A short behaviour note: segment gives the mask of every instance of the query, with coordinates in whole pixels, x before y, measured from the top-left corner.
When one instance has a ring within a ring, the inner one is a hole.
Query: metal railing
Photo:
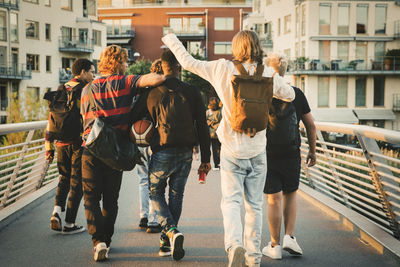
[[[310,168],[306,167],[304,160],[308,151],[307,139],[303,136],[301,149],[302,159],[302,167],[301,182],[345,205],[349,208],[363,215],[394,236],[399,238],[400,202],[400,132],[369,126],[316,122],[317,132],[317,164]],[[11,136],[18,134],[22,136],[17,142],[6,144],[2,144],[0,148],[0,210],[28,194],[47,184],[58,177],[58,171],[54,162],[46,173],[48,165],[45,159],[43,132],[47,121],[34,122],[0,125],[0,135],[6,136],[9,141],[18,138]]]
[[[310,168],[306,167],[304,160],[308,152],[307,140],[303,137],[301,149],[302,157],[302,167],[301,181],[314,189],[323,193],[342,204],[366,217],[397,238],[399,238],[400,200],[400,132],[367,126],[316,122],[317,132],[317,164]]]
[[[173,32],[179,37],[198,37],[205,38],[206,36],[206,31],[205,26],[198,26],[196,27],[185,27],[181,29],[174,29],[170,27],[163,27],[163,34],[165,35],[169,33],[169,32]]]
[[[19,10],[19,0],[0,0],[0,7],[11,8],[9,9]]]
[[[322,75],[331,73],[334,74],[341,74],[352,73],[363,74],[381,73],[398,75],[400,72],[400,56],[386,56],[384,57],[378,57],[362,59],[345,60],[339,59],[325,60],[313,58],[306,58],[302,57],[292,60],[288,60],[288,73],[294,74],[311,73],[319,73]]]
[[[27,68],[26,64],[20,64],[12,66],[0,65],[0,78],[11,79],[19,80],[24,79],[31,79],[32,75],[32,71],[28,68]]]
[[[92,39],[83,39],[78,36],[70,37],[63,36],[59,38],[59,51],[63,52],[92,53],[94,50],[94,43]]]
[[[47,121],[38,121],[36,122],[31,122],[0,125],[0,137],[3,137],[0,149],[0,210],[16,202],[21,198],[38,189],[46,185],[59,176],[55,161],[50,166],[45,159],[44,135],[43,131],[47,125]]]

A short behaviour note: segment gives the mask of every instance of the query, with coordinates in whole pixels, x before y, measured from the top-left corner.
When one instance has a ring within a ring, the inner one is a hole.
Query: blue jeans
[[[246,252],[246,264],[250,265],[260,263],[262,255],[260,249],[261,242],[262,222],[263,189],[267,170],[266,155],[265,151],[255,157],[248,159],[239,159],[229,156],[224,153],[224,148],[222,148],[221,155],[221,185],[222,195],[221,208],[223,216],[225,247],[227,251],[232,247],[237,246],[241,246],[245,248]],[[244,222],[244,227],[242,226],[241,211],[244,206],[245,211]]]
[[[158,220],[164,230],[169,230],[167,229],[178,224],[182,209],[183,196],[186,183],[191,168],[192,158],[192,148],[167,148],[153,154],[151,158],[149,170],[150,186],[150,197],[152,205],[156,212]],[[165,189],[167,185],[167,181],[169,186],[169,198],[167,204],[165,197]]]
[[[149,173],[148,169],[151,156],[152,153],[150,147],[139,147],[140,151],[144,157],[144,165],[136,165],[137,173],[139,178],[139,182],[140,212],[140,218],[148,218],[148,226],[157,226],[158,223],[155,212],[151,204],[149,196]]]

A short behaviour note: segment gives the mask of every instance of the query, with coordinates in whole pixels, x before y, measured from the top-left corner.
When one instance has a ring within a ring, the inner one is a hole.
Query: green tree
[[[142,59],[138,60],[133,64],[128,67],[126,74],[131,75],[129,74],[140,75],[146,74],[150,72],[150,68],[152,63],[150,60],[149,60]]]

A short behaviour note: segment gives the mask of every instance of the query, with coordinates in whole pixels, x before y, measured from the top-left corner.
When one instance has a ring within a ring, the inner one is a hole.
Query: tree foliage
[[[128,67],[126,74],[131,75],[129,74],[140,75],[146,74],[150,72],[150,68],[152,63],[150,60],[140,59],[133,64]]]

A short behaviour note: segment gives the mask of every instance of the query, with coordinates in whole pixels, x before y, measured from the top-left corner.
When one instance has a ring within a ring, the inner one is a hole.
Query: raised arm
[[[138,87],[142,88],[147,87],[154,87],[159,85],[163,83],[165,79],[162,75],[157,74],[153,73],[149,73],[141,76],[138,81]]]

